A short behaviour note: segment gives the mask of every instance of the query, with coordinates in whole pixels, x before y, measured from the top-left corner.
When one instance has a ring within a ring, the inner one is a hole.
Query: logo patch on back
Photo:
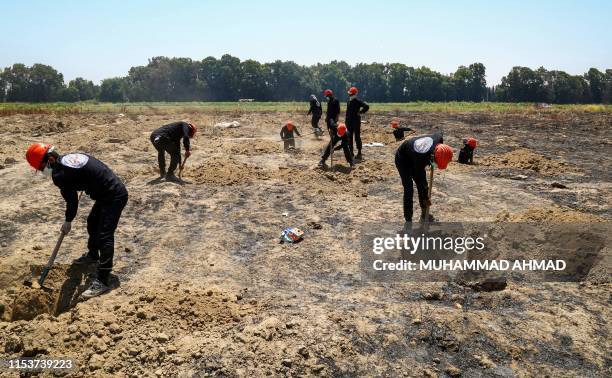
[[[73,168],[82,168],[88,161],[89,157],[86,155],[78,153],[74,153],[72,154],[68,154],[62,157],[61,162],[62,165]]]
[[[430,137],[425,137],[417,139],[414,143],[414,148],[415,152],[420,153],[427,153],[431,148],[433,144],[433,139]]]

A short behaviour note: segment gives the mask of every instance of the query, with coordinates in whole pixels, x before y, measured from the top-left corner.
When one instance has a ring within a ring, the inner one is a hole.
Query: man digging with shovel
[[[417,187],[419,202],[421,209],[421,222],[431,222],[435,219],[429,212],[429,208],[431,204],[430,196],[426,174],[426,167],[429,165],[432,173],[435,166],[440,169],[445,169],[451,160],[453,155],[452,148],[447,145],[443,144],[443,137],[441,132],[432,133],[434,134],[413,137],[405,141],[398,149],[395,156],[395,164],[401,178],[404,191],[403,196],[403,208],[406,224],[404,228],[408,230],[412,228],[413,204],[413,180]],[[433,173],[429,176],[433,177]]]
[[[158,159],[160,179],[164,178],[168,181],[177,182],[181,180],[174,175],[174,171],[181,162],[180,143],[182,139],[185,150],[185,160],[191,155],[190,148],[190,138],[193,138],[197,131],[195,124],[181,121],[165,125],[157,129],[151,134],[150,139],[153,145],[156,149],[158,153]],[[171,158],[167,173],[166,168],[165,154],[167,151]],[[184,167],[184,162],[180,165],[181,171]]]
[[[40,143],[30,145],[26,153],[26,159],[32,167],[41,172],[47,177],[51,177],[55,185],[60,188],[61,194],[66,202],[65,221],[61,228],[62,235],[67,235],[71,229],[71,223],[77,213],[79,202],[78,191],[84,191],[95,202],[87,219],[87,230],[89,235],[88,246],[88,252],[73,262],[77,264],[92,264],[97,263],[97,273],[81,296],[86,299],[100,295],[110,290],[109,283],[110,274],[112,270],[114,251],[114,234],[123,210],[128,200],[128,193],[123,183],[106,165],[92,156],[80,153],[72,153],[61,156],[52,146]]]

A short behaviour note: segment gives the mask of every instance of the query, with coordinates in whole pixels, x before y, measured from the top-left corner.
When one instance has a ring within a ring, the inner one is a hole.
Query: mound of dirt
[[[22,283],[18,282],[11,288],[0,293],[0,307],[4,310],[0,314],[0,320],[8,321],[31,320],[42,314],[56,315],[70,309],[77,303],[77,299],[84,287],[86,277],[91,271],[86,268],[63,265],[55,265],[48,275],[44,283],[44,288],[40,287],[36,281],[42,271],[42,266],[31,266],[31,273],[32,279]]]
[[[479,165],[495,167],[496,168],[512,168],[526,170],[530,170],[545,175],[555,175],[561,173],[565,173],[573,171],[569,164],[563,161],[554,161],[525,148],[521,148],[502,154],[482,157],[479,161]]]
[[[256,166],[234,161],[223,160],[219,158],[213,158],[213,159],[189,169],[184,176],[185,179],[198,184],[203,184],[227,186],[245,183],[255,180],[267,180],[270,176],[263,168]]]
[[[38,318],[38,324],[20,322],[4,324],[0,341],[0,348],[10,356],[31,356],[48,354],[52,350],[54,355],[65,355],[75,359],[77,367],[83,375],[88,371],[100,370],[125,376],[143,376],[145,372],[162,371],[166,374],[176,371],[185,361],[202,359],[203,350],[212,350],[214,354],[220,353],[226,343],[219,341],[227,337],[225,329],[230,329],[257,311],[258,305],[256,301],[240,300],[243,296],[214,289],[188,288],[177,283],[162,286],[157,290],[131,290],[128,295],[134,299],[128,303],[117,303],[111,294],[92,308],[78,306],[72,311],[55,318],[42,316]],[[212,371],[221,368],[206,366],[212,364],[204,360],[202,364]],[[244,335],[245,343],[249,335]]]
[[[598,222],[605,221],[605,219],[595,215],[557,206],[551,206],[549,207],[532,207],[523,213],[515,214],[504,212],[498,215],[497,219],[498,221],[519,222],[551,222],[555,223],[560,222]]]

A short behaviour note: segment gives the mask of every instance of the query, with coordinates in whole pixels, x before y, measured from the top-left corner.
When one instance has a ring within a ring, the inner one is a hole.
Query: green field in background
[[[157,114],[211,112],[307,112],[309,103],[305,102],[177,102],[125,103],[100,103],[92,102],[70,103],[46,103],[42,104],[26,103],[0,103],[0,115],[23,114],[112,112],[113,113],[152,113]],[[533,103],[493,103],[485,102],[481,103],[459,102],[412,102],[410,103],[371,103],[371,112],[504,112],[517,113],[542,111],[597,112],[612,112],[612,105],[553,105],[549,107],[536,109]]]

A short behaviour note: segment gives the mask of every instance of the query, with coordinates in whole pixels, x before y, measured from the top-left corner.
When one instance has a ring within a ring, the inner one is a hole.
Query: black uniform
[[[393,130],[393,134],[397,142],[398,141],[403,140],[405,136],[405,132],[410,131],[412,131],[412,129],[408,127],[398,127]]]
[[[311,95],[310,106],[309,110],[307,114],[308,115],[312,115],[311,122],[312,127],[315,129],[319,129],[319,128],[318,124],[323,112],[322,107],[320,103],[314,95],[312,97]]]
[[[473,162],[473,158],[474,148],[471,147],[465,143],[462,149],[460,150],[458,158],[458,162],[464,164],[472,164]]]
[[[165,168],[166,164],[165,159],[165,152],[169,153],[171,157],[170,165],[168,169],[168,175],[173,175],[174,171],[181,161],[180,144],[181,139],[183,140],[183,144],[186,151],[190,151],[190,140],[189,136],[190,130],[187,122],[180,121],[165,125],[155,130],[151,135],[150,140],[158,152],[158,161],[161,175],[165,175]]]
[[[326,114],[326,122],[328,129],[333,128],[338,119],[340,112],[340,103],[335,97],[331,96],[328,99]]]
[[[286,124],[281,130],[280,134],[281,138],[284,142],[284,149],[287,150],[291,147],[295,148],[295,142],[294,131],[298,136],[302,136],[301,135],[298,130],[294,125],[293,130],[290,131],[287,126]]]
[[[348,130],[351,134],[350,141],[350,146],[351,154],[354,150],[353,145],[353,138],[354,140],[359,153],[361,152],[362,147],[362,143],[360,135],[361,118],[361,114],[366,113],[369,109],[369,105],[365,102],[355,97],[355,98],[348,100],[347,104],[346,115],[345,119]]]
[[[353,166],[353,157],[350,151],[349,145],[350,135],[348,129],[345,134],[341,137],[337,135],[337,127],[335,122],[332,122],[331,128],[329,129],[333,136],[332,139],[332,143],[327,145],[326,149],[323,154],[321,162],[324,163],[331,154],[331,149],[335,147],[338,142],[341,142],[341,146],[344,152],[345,158],[349,165]]]
[[[420,207],[424,212],[428,198],[428,185],[426,175],[426,167],[432,163],[432,154],[436,145],[443,142],[443,136],[440,132],[431,134],[413,137],[405,141],[398,149],[395,156],[395,163],[401,178],[404,190],[403,199],[404,218],[408,222],[412,222],[413,208],[413,187],[412,180],[416,184],[418,193]]]
[[[114,252],[114,234],[122,212],[128,200],[128,193],[125,186],[109,167],[100,161],[89,155],[78,153],[74,153],[61,156],[52,167],[52,177],[54,184],[60,188],[62,195],[66,202],[65,220],[70,223],[76,216],[79,202],[78,197],[78,192],[83,191],[95,201],[87,220],[87,228],[89,236],[88,245],[88,256],[100,261],[98,268],[98,277],[103,283],[108,284],[108,278],[112,269]]]

